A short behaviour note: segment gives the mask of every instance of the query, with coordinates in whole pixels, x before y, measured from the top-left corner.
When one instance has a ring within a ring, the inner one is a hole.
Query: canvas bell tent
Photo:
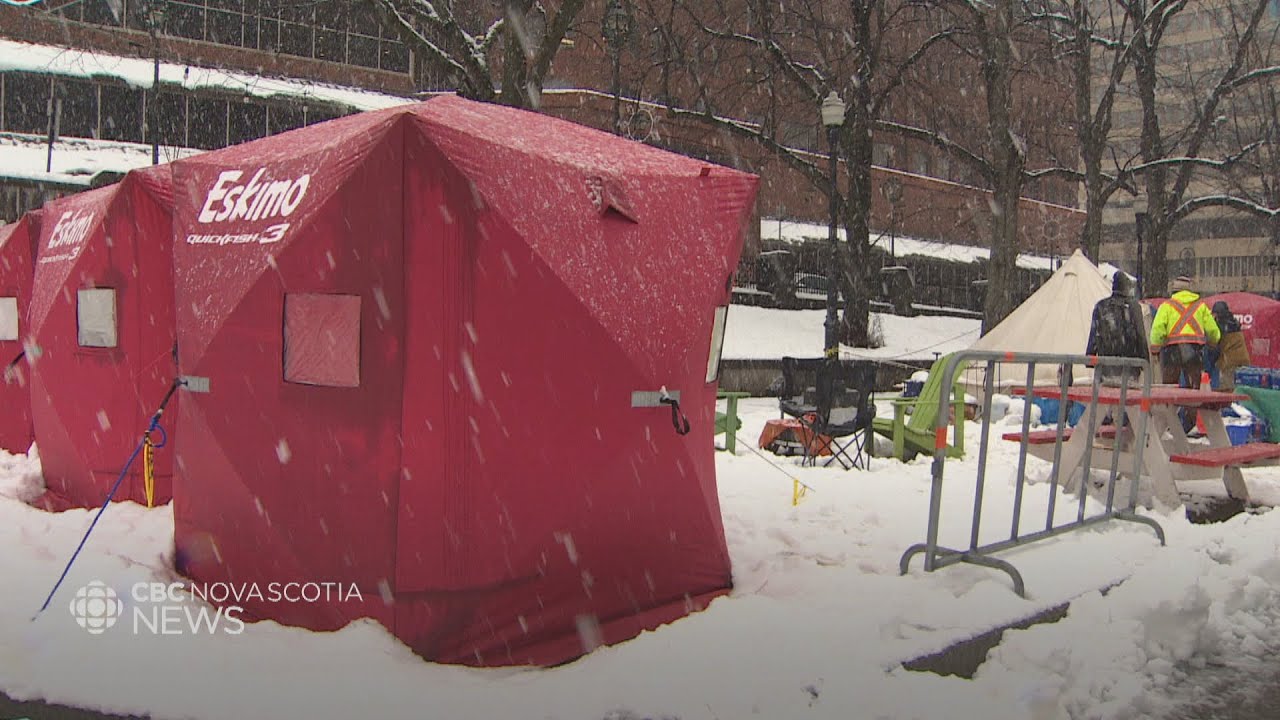
[[[18,222],[0,227],[0,360],[5,370],[0,386],[0,448],[14,454],[28,452],[34,436],[31,419],[29,377],[26,365],[23,338],[26,328],[25,314],[30,301],[35,245],[39,232],[40,211],[26,213]]]
[[[45,507],[92,507],[103,503],[174,378],[172,252],[170,219],[171,189],[166,166],[129,173],[118,183],[56,200],[44,206],[29,316],[28,360],[31,368],[32,416],[47,492]],[[156,452],[154,502],[167,502],[170,496],[172,454],[165,448]],[[144,502],[147,498],[141,461],[131,467],[114,499]]]
[[[181,479],[174,499],[178,568],[195,582],[335,584],[346,591],[311,604],[248,600],[248,615],[319,629],[336,628],[357,617],[375,617],[426,659],[477,665],[556,664],[683,616],[728,590],[732,581],[715,486],[712,439],[719,337],[758,179],[533,113],[446,96],[425,103],[344,118],[176,162],[175,267],[181,372],[193,380],[179,413]]]
[[[1045,282],[1008,316],[970,347],[975,350],[1085,355],[1094,307],[1097,302],[1111,294],[1111,280],[1078,249]],[[999,375],[992,380],[995,388],[1025,384],[1027,366],[1016,364],[997,365]],[[1036,384],[1056,384],[1058,365],[1037,365],[1035,379]],[[964,383],[971,392],[979,391],[985,381],[985,371],[980,368],[965,372]],[[1074,380],[1080,380],[1089,376],[1089,371],[1078,365],[1074,372]]]

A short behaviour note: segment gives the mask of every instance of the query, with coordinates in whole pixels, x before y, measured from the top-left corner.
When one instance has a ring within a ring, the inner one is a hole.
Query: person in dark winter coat
[[[1117,271],[1113,277],[1112,294],[1095,304],[1086,351],[1090,355],[1136,358],[1145,360],[1147,356],[1147,344],[1144,323],[1138,302],[1132,297],[1133,283],[1125,273]],[[1132,384],[1141,375],[1138,369],[1103,365],[1101,371],[1103,383],[1118,385],[1126,375]]]
[[[1216,301],[1212,307],[1212,313],[1221,331],[1221,338],[1218,347],[1207,346],[1205,350],[1206,362],[1213,390],[1234,390],[1234,373],[1236,369],[1250,364],[1250,356],[1241,326],[1225,301]]]

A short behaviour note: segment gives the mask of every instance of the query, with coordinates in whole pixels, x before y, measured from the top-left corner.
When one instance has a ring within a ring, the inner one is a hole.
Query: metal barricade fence
[[[926,542],[908,547],[900,561],[900,573],[907,574],[912,557],[923,553],[926,572],[963,562],[1002,570],[1011,576],[1015,592],[1025,598],[1025,586],[1021,574],[1010,562],[991,556],[1001,551],[1112,520],[1138,522],[1152,527],[1162,545],[1166,544],[1162,527],[1153,519],[1136,514],[1142,457],[1148,426],[1148,407],[1142,399],[1150,396],[1152,371],[1145,360],[1115,357],[988,351],[964,351],[954,354],[945,365],[941,392],[935,422],[935,448],[932,465],[932,481]],[[958,372],[974,364],[984,364],[980,442],[978,452],[975,490],[968,548],[963,550],[940,546],[939,539],[949,417],[948,403]],[[1010,364],[1026,365],[1025,384],[1015,387],[1012,394],[1022,394],[1025,404],[1021,422],[1021,437],[1016,469],[1011,529],[1006,539],[980,544],[984,489],[986,481],[996,367]],[[1037,394],[1036,369],[1047,365],[1059,367],[1057,387],[1039,388],[1041,397],[1055,395],[1060,399],[1050,473],[1047,510],[1043,527],[1024,532],[1022,516],[1029,444],[1031,440],[1031,404]],[[1086,503],[1092,483],[1094,446],[1101,420],[1098,399],[1105,369],[1119,369],[1119,402],[1114,408],[1115,447],[1110,453],[1104,510],[1088,516]],[[1090,364],[1094,369],[1087,409],[1073,430],[1067,431],[1071,367]],[[1070,481],[1077,466],[1080,472],[1078,508],[1072,521],[1055,523],[1060,481]],[[1082,460],[1075,466],[1063,469],[1063,446],[1069,432],[1086,432]],[[1125,411],[1131,390],[1141,393],[1137,432],[1129,439],[1125,439]],[[1131,479],[1129,496],[1121,508],[1116,508],[1116,483],[1122,472]],[[1133,468],[1120,469],[1121,443],[1132,442]],[[1142,370],[1141,388],[1131,384],[1129,369]]]

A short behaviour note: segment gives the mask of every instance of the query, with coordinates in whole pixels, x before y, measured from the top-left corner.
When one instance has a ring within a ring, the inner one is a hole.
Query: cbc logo
[[[123,612],[123,605],[114,590],[100,581],[92,581],[77,591],[70,604],[70,612],[80,626],[93,635],[101,634],[114,625]]]

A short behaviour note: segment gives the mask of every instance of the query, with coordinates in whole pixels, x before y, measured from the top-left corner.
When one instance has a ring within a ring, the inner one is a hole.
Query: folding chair
[[[830,359],[820,366],[817,379],[817,411],[813,429],[820,443],[811,457],[805,459],[815,464],[818,455],[828,450],[831,455],[823,465],[838,461],[845,470],[856,468],[869,470],[875,412],[874,395],[877,367],[873,361]]]
[[[780,437],[776,442],[783,454],[803,454],[807,460],[818,441],[812,432],[817,413],[817,387],[819,370],[825,361],[820,358],[804,358],[782,357],[782,385],[779,391],[779,401],[780,417],[792,419],[790,431],[786,433],[787,440]]]

